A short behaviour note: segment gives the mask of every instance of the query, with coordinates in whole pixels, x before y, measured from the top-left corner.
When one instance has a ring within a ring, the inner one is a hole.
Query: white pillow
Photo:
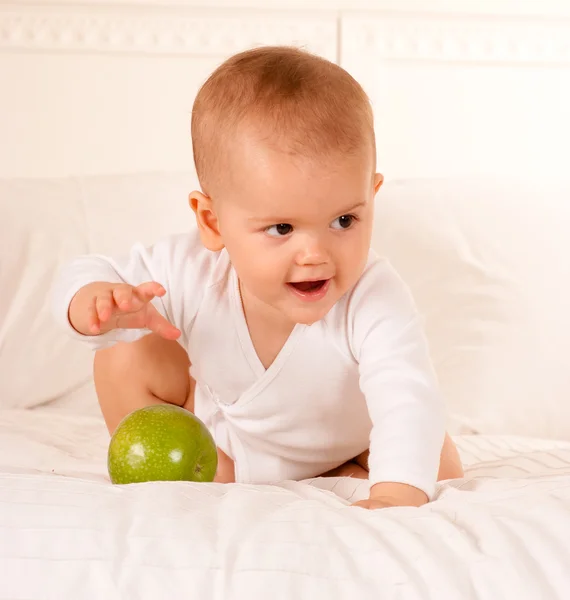
[[[374,247],[388,257],[410,286],[425,321],[434,362],[450,414],[449,427],[453,433],[468,431],[517,434],[570,439],[570,183],[465,179],[443,180],[399,181],[386,184],[378,193]]]
[[[188,194],[197,184],[192,174],[169,175],[147,174],[53,180],[0,180],[0,408],[33,407],[75,392],[75,396],[95,401],[93,394],[78,394],[90,383],[93,355],[85,346],[68,338],[53,322],[49,295],[53,277],[62,263],[79,254],[87,252],[123,253],[136,241],[150,243],[163,236],[184,231],[195,221],[187,201]]]

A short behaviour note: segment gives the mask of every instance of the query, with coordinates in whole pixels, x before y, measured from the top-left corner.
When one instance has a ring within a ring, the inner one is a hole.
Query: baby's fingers
[[[96,312],[100,323],[104,323],[108,321],[111,317],[113,310],[113,298],[110,290],[108,293],[101,295],[97,296],[95,303],[96,308]]]
[[[141,308],[141,302],[139,298],[134,295],[134,288],[129,285],[126,284],[122,285],[118,285],[114,288],[112,293],[115,304],[121,312],[128,312],[135,311]]]
[[[175,327],[154,308],[154,306],[150,305],[148,312],[146,327],[155,333],[168,340],[175,340],[179,338],[181,334],[180,330]]]
[[[158,296],[159,297],[163,296],[166,292],[163,286],[155,281],[152,281],[141,284],[134,289],[134,294],[140,298],[143,302],[147,302]]]
[[[96,335],[100,333],[101,326],[98,314],[97,307],[97,297],[93,297],[91,301],[87,308],[87,322],[89,331],[94,335]]]

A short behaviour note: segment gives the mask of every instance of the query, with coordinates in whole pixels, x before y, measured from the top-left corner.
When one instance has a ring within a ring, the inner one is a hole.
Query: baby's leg
[[[177,342],[167,341],[154,334],[150,334],[133,343],[120,343],[112,347],[98,351],[95,356],[94,365],[95,386],[102,412],[111,435],[121,419],[131,412],[139,408],[156,404],[170,403],[193,410],[193,391],[189,374],[190,363],[187,354]]]
[[[94,372],[95,385],[100,405],[108,429],[111,435],[123,417],[136,409],[157,404],[172,404],[181,406],[190,411],[194,410],[194,382],[189,374],[190,362],[186,352],[177,342],[167,341],[155,334],[150,334],[133,343],[122,343],[95,353]],[[218,470],[215,481],[234,481],[233,461],[222,451],[218,450]]]
[[[440,457],[440,463],[437,481],[460,478],[464,477],[464,472],[459,453],[455,444],[447,432],[445,438]]]
[[[437,481],[443,480],[459,478],[463,477],[463,469],[457,448],[450,436],[446,434],[440,457],[440,463]],[[339,467],[322,475],[325,477],[343,477],[341,476],[360,478],[364,479],[368,478],[368,462],[369,450],[366,451]]]

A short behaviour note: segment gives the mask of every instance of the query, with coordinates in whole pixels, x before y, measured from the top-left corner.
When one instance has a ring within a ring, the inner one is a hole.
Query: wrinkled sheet
[[[0,599],[98,599],[214,599],[319,598],[356,600],[361,598],[462,600],[545,599],[570,598],[570,443],[501,436],[461,436],[456,438],[466,469],[465,479],[440,483],[436,500],[420,509],[400,508],[369,512],[349,504],[368,495],[367,482],[345,478],[318,479],[261,486],[164,482],[112,487],[106,474],[107,433],[102,419],[38,409],[32,411],[0,410]]]

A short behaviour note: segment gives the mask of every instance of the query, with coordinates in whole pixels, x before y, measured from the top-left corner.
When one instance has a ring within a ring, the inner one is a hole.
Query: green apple
[[[184,480],[198,482],[213,482],[217,467],[217,450],[213,438],[204,424],[192,413],[178,406],[167,404],[162,404],[142,408],[130,413],[120,422],[111,439],[108,450],[108,470],[112,482],[116,484],[136,483],[150,481],[167,481]]]

